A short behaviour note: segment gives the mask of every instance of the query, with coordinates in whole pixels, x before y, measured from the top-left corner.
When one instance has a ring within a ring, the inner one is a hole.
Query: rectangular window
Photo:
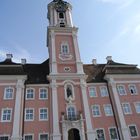
[[[92,108],[92,113],[94,117],[97,117],[101,115],[100,110],[100,106],[98,105],[93,105]]]
[[[27,109],[26,107],[25,112],[25,121],[33,121],[34,119],[34,109],[29,108]]]
[[[138,137],[138,133],[137,129],[135,125],[129,125],[129,129],[131,137],[134,138]]]
[[[108,96],[108,91],[106,86],[104,86],[100,87],[101,98],[102,97]]]
[[[39,119],[42,120],[48,120],[48,109],[46,108],[41,108],[40,110]]]
[[[110,139],[113,140],[119,140],[117,130],[116,128],[110,128],[109,131]]]
[[[94,87],[90,87],[89,90],[89,96],[92,97],[97,97],[96,90],[96,88]]]
[[[135,108],[137,113],[140,113],[140,102],[135,102],[134,105],[135,103]]]
[[[4,122],[10,122],[11,120],[12,113],[12,109],[6,108],[7,109],[2,109],[2,114],[1,121]]]
[[[14,89],[11,87],[6,87],[5,90],[4,95],[4,99],[13,99]]]
[[[48,99],[48,93],[46,88],[41,88],[39,92],[39,99]]]
[[[117,90],[120,95],[126,95],[125,86],[123,85],[117,85]]]
[[[26,92],[26,98],[27,100],[31,100],[34,99],[34,89],[27,89]]]
[[[105,140],[105,136],[104,131],[103,129],[99,129],[97,130],[96,131],[98,140]]]
[[[0,136],[0,140],[9,140],[9,137],[7,136]]]
[[[122,106],[124,114],[132,114],[131,108],[129,103],[122,103]]]
[[[25,135],[24,138],[24,140],[33,140],[33,135]]]
[[[48,140],[48,134],[40,134],[40,140]]]
[[[131,94],[132,95],[137,95],[137,90],[135,85],[129,85],[129,91]]]
[[[107,104],[105,105],[104,106],[104,111],[106,116],[112,116],[113,114],[111,104]]]

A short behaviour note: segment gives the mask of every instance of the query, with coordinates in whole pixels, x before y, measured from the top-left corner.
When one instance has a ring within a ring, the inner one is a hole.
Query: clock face
[[[56,2],[55,7],[56,11],[59,12],[65,12],[67,10],[68,6],[67,7],[67,2],[65,2],[61,0],[57,0],[53,1]]]

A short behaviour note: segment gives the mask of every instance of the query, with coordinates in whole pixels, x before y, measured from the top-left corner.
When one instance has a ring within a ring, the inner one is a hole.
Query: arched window
[[[75,107],[71,106],[67,108],[67,118],[70,120],[75,120],[76,118],[76,112]]]
[[[59,13],[59,18],[62,19],[64,19],[64,13],[62,12]]]

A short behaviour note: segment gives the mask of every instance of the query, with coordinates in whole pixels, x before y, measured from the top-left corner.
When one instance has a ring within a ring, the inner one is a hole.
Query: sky
[[[97,63],[106,63],[106,56],[112,56],[112,59],[117,62],[131,64],[138,64],[138,67],[140,67],[140,0],[67,0],[73,7],[72,15],[73,19],[74,26],[79,28],[78,34],[79,50],[80,48],[81,59],[83,63],[88,64],[92,63],[92,59],[97,59]],[[47,15],[47,4],[52,0],[0,0],[0,61],[3,61],[6,57],[6,53],[13,53],[13,62],[20,62],[21,58],[26,58],[28,63],[41,63],[48,58],[48,48],[46,47],[47,29],[48,24]]]

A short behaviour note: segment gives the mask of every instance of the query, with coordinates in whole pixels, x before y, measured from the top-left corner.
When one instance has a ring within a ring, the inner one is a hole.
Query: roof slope
[[[98,65],[92,64],[87,64],[83,65],[84,71],[87,76],[88,74],[87,83],[98,82],[105,82],[104,78],[105,74],[125,74],[123,75],[128,74],[140,74],[140,69],[136,67],[138,66],[136,65],[128,64],[118,63],[111,60],[106,63],[108,64],[96,64]]]
[[[48,59],[42,63],[40,64],[25,64],[23,65],[19,63],[15,63],[10,59],[6,59],[5,61],[1,62],[0,63],[0,75],[27,75],[27,79],[26,83],[31,84],[40,84],[49,83],[49,81],[47,79],[47,75],[49,75],[49,59]]]

